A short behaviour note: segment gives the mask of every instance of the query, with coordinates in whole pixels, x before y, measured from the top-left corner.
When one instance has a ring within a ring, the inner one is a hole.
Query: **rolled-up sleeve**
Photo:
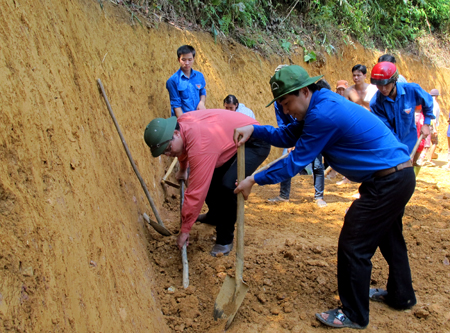
[[[177,86],[176,82],[172,79],[169,79],[166,83],[166,87],[169,93],[170,99],[170,103],[172,108],[177,108],[182,107],[181,97],[180,97]]]

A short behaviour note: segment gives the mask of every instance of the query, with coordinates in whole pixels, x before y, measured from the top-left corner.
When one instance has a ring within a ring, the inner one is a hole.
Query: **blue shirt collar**
[[[406,92],[404,88],[404,84],[399,82],[396,82],[397,93],[397,97],[401,95],[405,95]],[[382,95],[382,94],[378,92],[381,97],[382,102],[388,101],[391,102],[395,102],[390,97]]]
[[[190,78],[195,77],[196,73],[196,71],[195,70],[191,68],[191,74],[189,78],[188,78],[181,69],[181,68],[178,70],[180,79],[181,77],[185,77],[186,79],[190,79]]]

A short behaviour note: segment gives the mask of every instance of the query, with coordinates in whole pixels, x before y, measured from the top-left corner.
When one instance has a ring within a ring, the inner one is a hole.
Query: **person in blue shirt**
[[[180,69],[169,78],[166,83],[166,87],[169,93],[171,108],[171,115],[178,117],[182,114],[190,111],[206,109],[205,105],[206,97],[206,83],[202,73],[193,69],[192,68],[195,58],[195,49],[189,45],[182,45],[177,51],[178,62],[180,63]]]
[[[365,328],[369,322],[369,299],[382,301],[397,309],[408,309],[416,304],[406,246],[402,231],[402,218],[405,208],[415,189],[415,177],[407,146],[399,142],[380,119],[360,106],[327,89],[319,89],[315,83],[322,76],[310,77],[301,66],[291,65],[280,70],[269,80],[274,100],[283,107],[284,112],[298,120],[282,128],[253,125],[235,129],[234,139],[238,147],[251,137],[261,139],[277,147],[295,147],[288,157],[276,163],[266,170],[246,178],[237,185],[235,193],[242,192],[247,199],[254,184],[264,185],[277,183],[294,176],[321,152],[332,168],[353,181],[362,183],[359,189],[361,197],[353,202],[345,216],[338,244],[338,288],[342,307],[316,314],[316,318],[324,324],[333,327]],[[386,290],[374,289],[369,292],[372,266],[371,259],[378,247],[389,265],[389,276]]]
[[[371,83],[377,86],[378,90],[370,103],[370,108],[372,112],[382,120],[385,125],[389,128],[398,140],[408,146],[409,153],[411,153],[418,139],[414,111],[416,106],[421,105],[424,118],[424,122],[421,131],[425,138],[430,134],[430,130],[429,126],[432,119],[436,119],[433,113],[433,100],[430,94],[424,90],[416,83],[402,83],[397,81],[399,76],[396,65],[390,62],[379,62],[373,68],[371,74]]]

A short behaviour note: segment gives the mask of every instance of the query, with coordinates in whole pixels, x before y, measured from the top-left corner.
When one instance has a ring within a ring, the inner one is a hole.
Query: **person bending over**
[[[236,147],[233,141],[233,134],[234,128],[247,125],[258,124],[258,122],[240,113],[220,110],[203,110],[183,114],[179,118],[173,117],[167,119],[159,118],[153,119],[147,126],[144,133],[145,142],[150,148],[153,157],[157,157],[163,154],[167,156],[178,157],[180,168],[176,175],[177,179],[189,180],[182,209],[182,224],[180,233],[177,239],[177,243],[180,249],[189,238],[189,234],[193,224],[197,221],[204,202],[208,205],[209,210],[207,214],[200,217],[200,222],[216,225],[217,236],[216,243],[210,253],[216,257],[218,253],[229,254],[233,246],[234,231],[237,209],[237,196],[233,192],[237,175]],[[245,175],[251,175],[266,158],[270,151],[270,145],[259,139],[249,140],[245,147]],[[188,166],[191,170],[188,177]]]

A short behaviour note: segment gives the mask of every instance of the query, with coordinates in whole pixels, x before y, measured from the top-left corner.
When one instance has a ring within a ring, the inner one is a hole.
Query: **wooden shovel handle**
[[[421,134],[418,139],[411,153],[410,158],[413,159],[416,152],[420,144],[423,139],[424,135],[422,134]]]
[[[236,270],[236,290],[239,290],[239,285],[243,282],[242,278],[243,274],[244,258],[244,198],[242,192],[237,194],[237,231]],[[237,174],[239,182],[245,179],[245,144],[243,144],[238,148],[237,155]]]
[[[188,288],[189,286],[189,267],[187,255],[187,247],[186,243],[185,243],[182,248],[181,253],[182,264],[183,270],[183,285],[184,289]],[[182,209],[184,202],[185,181],[181,179],[180,184],[180,228],[182,224]]]
[[[288,153],[285,154],[273,161],[269,163],[263,167],[262,167],[254,172],[252,175],[254,175],[262,171],[266,170],[272,166],[272,165],[285,158],[290,154]]]

